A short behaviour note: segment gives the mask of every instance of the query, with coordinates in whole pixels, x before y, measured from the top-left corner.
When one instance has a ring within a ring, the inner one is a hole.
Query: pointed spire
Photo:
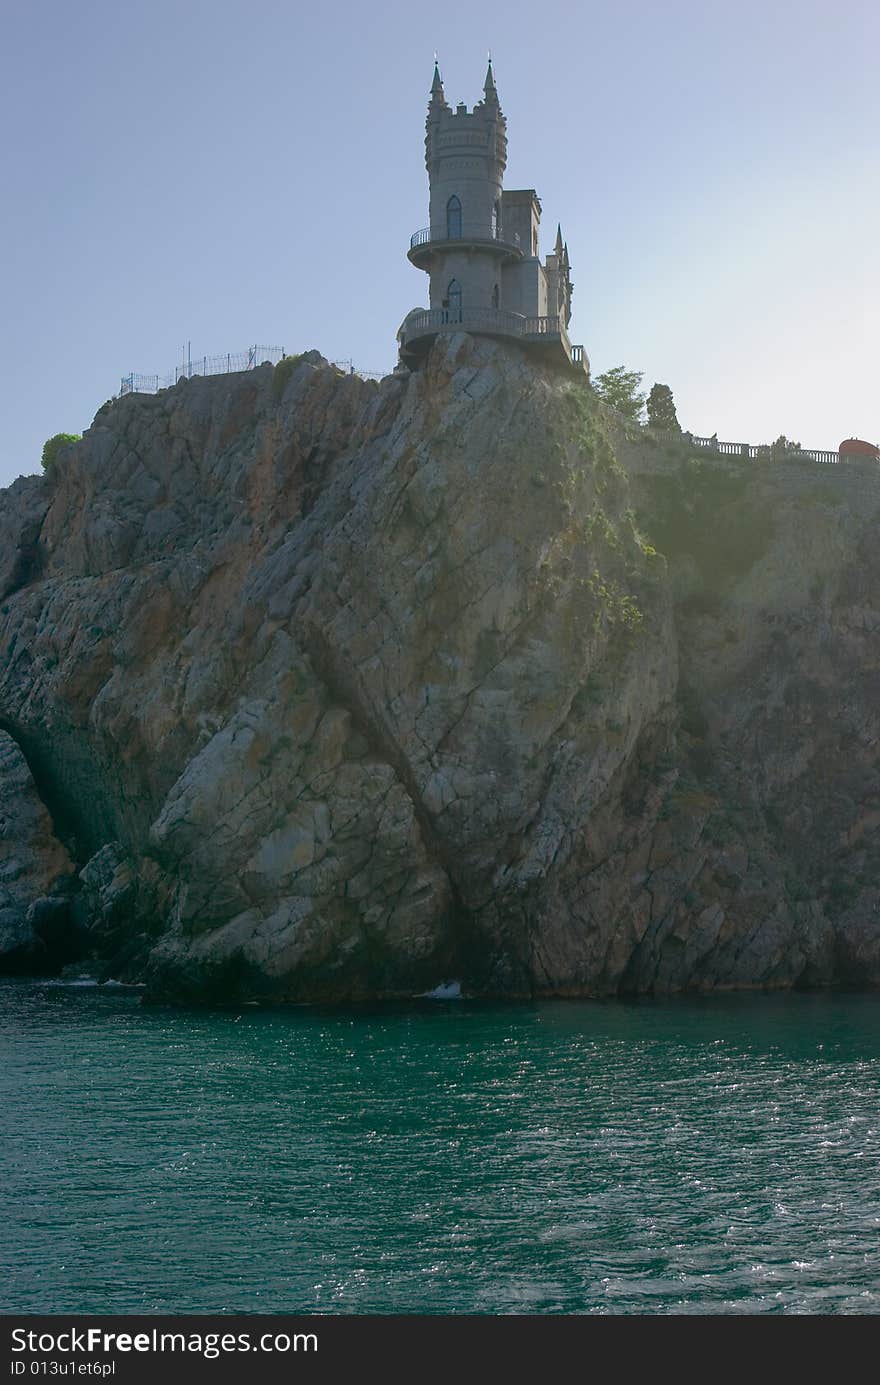
[[[446,103],[442,80],[440,72],[437,54],[435,53],[434,71],[431,89],[431,103],[446,107]]]
[[[484,84],[484,96],[487,103],[498,104],[498,96],[495,84],[492,64],[491,51],[488,56],[488,65],[486,77]]]
[[[569,258],[568,245],[567,247],[567,240],[564,245],[564,262],[567,268],[570,263]]]
[[[554,250],[554,252],[561,261],[564,251],[561,229],[561,223],[558,223],[557,234]]]

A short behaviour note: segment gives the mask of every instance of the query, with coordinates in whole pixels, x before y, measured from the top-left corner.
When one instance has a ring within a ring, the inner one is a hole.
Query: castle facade
[[[571,345],[568,333],[573,288],[567,247],[559,226],[553,252],[542,262],[539,253],[540,201],[534,189],[503,190],[507,153],[507,133],[490,59],[482,99],[470,112],[463,103],[452,109],[446,100],[439,68],[435,65],[426,124],[425,154],[429,183],[429,226],[412,235],[408,256],[411,262],[429,275],[429,308],[409,312],[398,333],[401,362],[417,369],[436,335],[455,330],[509,338],[568,369],[590,372],[584,347]]]

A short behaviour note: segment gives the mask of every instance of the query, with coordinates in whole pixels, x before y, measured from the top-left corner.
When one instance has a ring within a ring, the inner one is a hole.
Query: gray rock
[[[37,899],[29,906],[26,917],[28,924],[36,936],[48,948],[55,949],[63,946],[70,933],[70,902],[68,898],[57,896],[45,896]]]
[[[36,578],[41,568],[42,554],[39,539],[42,524],[50,502],[49,482],[42,476],[19,477],[4,493],[4,503],[0,508],[0,600]]]
[[[310,352],[277,391],[273,369],[188,381],[185,389],[121,398],[58,467],[40,530],[40,581],[23,578],[0,609],[0,719],[28,749],[37,788],[85,862],[72,912],[105,957],[120,955],[162,995],[327,998],[409,995],[455,976],[465,993],[606,995],[632,992],[880,981],[876,885],[880,864],[878,631],[880,476],[874,471],[690,455],[686,441],[661,447],[619,427],[588,389],[504,345],[459,335],[437,344],[421,374],[375,383],[341,374]],[[0,869],[0,889],[15,888],[23,852],[17,840]],[[0,502],[0,523],[19,524],[19,493]],[[59,892],[48,875],[23,901]]]
[[[49,890],[66,890],[73,880],[73,865],[64,846],[59,842],[21,750],[9,735],[0,731],[0,968],[20,970],[28,964],[44,968],[62,964],[69,954],[66,913],[67,900],[47,897]]]
[[[101,849],[88,861],[79,874],[80,891],[76,904],[77,916],[90,930],[106,935],[112,933],[116,926],[133,915],[137,883],[135,870],[119,842],[111,842]]]
[[[30,959],[38,945],[33,931],[23,911],[14,907],[7,906],[0,908],[0,962],[8,968],[9,964],[23,963]]]

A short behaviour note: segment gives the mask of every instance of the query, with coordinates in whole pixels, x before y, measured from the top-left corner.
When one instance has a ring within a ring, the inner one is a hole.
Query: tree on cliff
[[[639,423],[646,397],[638,391],[644,372],[626,370],[625,366],[616,366],[593,379],[593,388],[602,399],[628,419]]]
[[[48,439],[43,446],[41,461],[43,468],[48,471],[54,464],[59,453],[64,447],[81,439],[81,434],[59,433]]]
[[[647,413],[648,423],[650,427],[666,431],[680,432],[681,428],[678,420],[671,388],[666,384],[655,383],[652,387],[647,400]]]
[[[759,446],[757,455],[760,460],[780,461],[799,456],[802,452],[801,443],[790,440],[783,434],[778,437],[772,444]]]

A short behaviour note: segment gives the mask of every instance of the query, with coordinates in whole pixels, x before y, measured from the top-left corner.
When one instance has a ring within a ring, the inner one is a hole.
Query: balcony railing
[[[450,242],[461,241],[472,243],[494,243],[501,247],[516,252],[522,253],[521,239],[518,232],[506,232],[503,227],[484,224],[463,223],[460,227],[437,226],[424,228],[411,235],[410,250],[441,243],[447,246]]]
[[[570,341],[564,319],[558,316],[547,316],[549,317],[526,318],[526,324],[525,335],[532,338],[537,337],[550,336],[559,338],[570,360],[575,361],[574,350]]]
[[[400,329],[404,344],[420,337],[443,331],[471,329],[489,334],[517,337],[554,337],[562,339],[568,349],[568,339],[559,317],[528,317],[508,310],[483,307],[465,307],[422,310],[409,315]]]
[[[574,346],[570,343],[564,321],[558,316],[529,317],[508,310],[485,307],[464,307],[412,311],[407,317],[399,330],[399,341],[402,348],[419,339],[459,330],[480,332],[489,335],[517,338],[525,344],[558,343],[571,363],[589,373],[589,362],[582,346]]]
[[[524,319],[523,334],[533,336],[558,335],[565,331],[559,316],[546,316],[544,317],[528,317]]]

